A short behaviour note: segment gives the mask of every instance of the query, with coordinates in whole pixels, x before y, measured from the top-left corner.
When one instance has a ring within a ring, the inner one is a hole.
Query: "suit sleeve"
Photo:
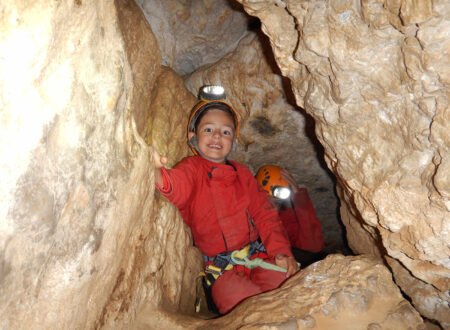
[[[287,256],[293,256],[288,236],[275,208],[270,201],[265,191],[260,186],[249,170],[250,175],[248,184],[251,201],[249,208],[249,212],[259,233],[261,239],[268,253],[269,257],[274,257],[278,254],[283,254]]]
[[[312,252],[318,252],[322,250],[324,246],[324,237],[323,239],[321,224],[316,215],[316,213],[306,188],[300,188],[298,192],[294,195],[293,202],[295,210],[296,219],[299,227],[297,232],[296,245],[298,248]]]
[[[157,189],[171,202],[181,210],[186,207],[193,193],[194,183],[195,167],[188,162],[182,161],[172,169],[161,168],[163,179],[163,187],[156,183]]]

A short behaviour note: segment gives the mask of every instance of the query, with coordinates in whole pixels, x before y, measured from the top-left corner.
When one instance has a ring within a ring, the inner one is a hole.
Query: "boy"
[[[276,288],[287,278],[298,270],[298,266],[292,254],[286,233],[279,219],[276,211],[248,168],[236,162],[227,160],[228,155],[237,144],[239,125],[236,113],[230,105],[211,94],[203,93],[203,100],[196,105],[189,120],[188,129],[189,144],[196,155],[184,159],[171,170],[167,170],[163,166],[168,160],[155,152],[154,156],[156,169],[155,174],[156,185],[160,192],[177,206],[185,222],[191,229],[195,244],[203,253],[206,267],[205,272],[209,274],[212,297],[220,313],[224,314],[242,300],[253,295]],[[267,262],[286,268],[286,273],[259,267],[248,269],[241,265],[236,265],[230,258],[231,252],[245,248],[249,249],[247,256],[251,259],[256,257],[265,258]]]

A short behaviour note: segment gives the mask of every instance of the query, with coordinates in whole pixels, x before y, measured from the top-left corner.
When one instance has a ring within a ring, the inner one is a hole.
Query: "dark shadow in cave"
[[[228,5],[231,9],[235,11],[244,13],[246,15],[248,22],[247,29],[250,31],[256,31],[260,30],[261,24],[260,20],[256,17],[250,15],[246,13],[242,4],[239,3],[235,0],[227,0]]]

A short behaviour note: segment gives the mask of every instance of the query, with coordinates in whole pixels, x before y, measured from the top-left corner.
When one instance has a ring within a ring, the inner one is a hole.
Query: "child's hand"
[[[295,194],[298,190],[299,189],[295,180],[292,176],[286,169],[282,169],[281,172],[281,174],[282,178],[286,180],[289,184],[291,188],[293,193]]]
[[[289,277],[298,271],[299,269],[298,265],[294,257],[287,257],[286,255],[282,254],[277,254],[275,258],[275,261],[276,265],[281,267],[287,269],[286,277]]]
[[[153,157],[155,166],[155,170],[154,175],[155,173],[155,183],[156,183],[162,187],[164,186],[163,177],[161,169],[167,162],[167,157],[161,157],[155,148],[153,152]]]
[[[167,157],[161,157],[159,153],[155,150],[154,149],[153,155],[155,166],[155,168],[159,169],[165,165],[166,163],[167,165]]]

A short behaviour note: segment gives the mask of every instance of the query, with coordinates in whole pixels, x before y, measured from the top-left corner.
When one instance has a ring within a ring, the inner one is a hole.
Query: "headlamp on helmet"
[[[292,196],[292,191],[290,187],[288,182],[281,176],[281,172],[282,168],[278,166],[270,165],[264,165],[259,169],[257,173],[256,178],[258,182],[262,188],[269,196],[284,200],[288,199]]]
[[[272,194],[275,198],[286,200],[284,199],[289,199],[291,195],[291,189],[287,187],[281,186],[274,186],[276,187],[272,187]]]
[[[226,97],[225,91],[223,87],[218,85],[208,85],[202,87],[199,94],[199,98],[202,100],[210,101],[219,100],[224,100]]]

